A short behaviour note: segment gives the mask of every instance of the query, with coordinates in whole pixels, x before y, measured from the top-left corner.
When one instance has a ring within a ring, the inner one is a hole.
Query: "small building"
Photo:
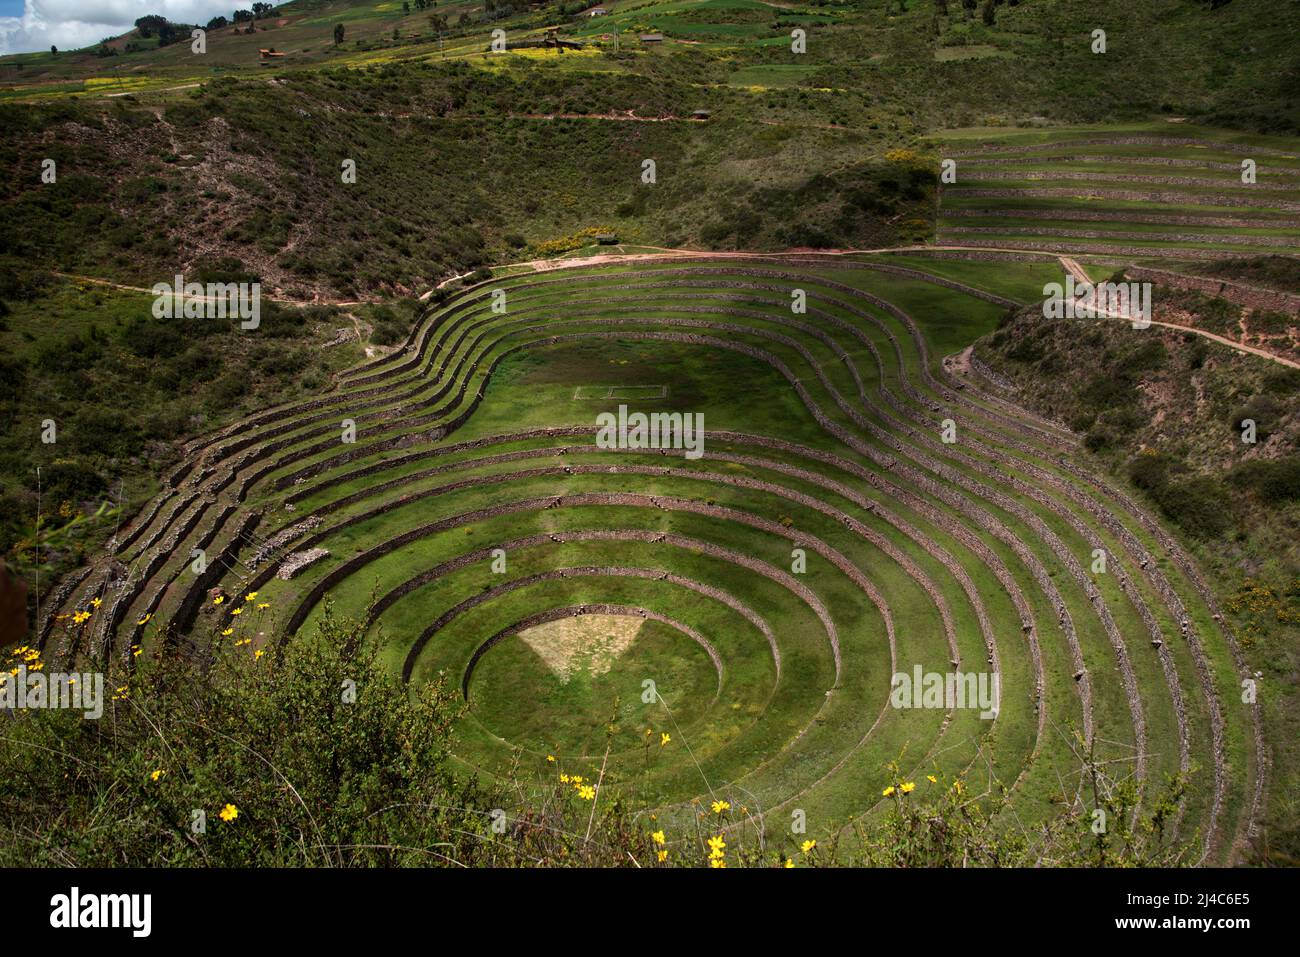
[[[261,59],[280,58],[285,56],[284,52],[279,52],[272,48],[259,49],[259,55]]]
[[[555,48],[562,52],[565,48],[574,49],[582,49],[582,44],[576,41],[563,39],[558,36],[558,28],[547,28],[546,34],[541,41],[542,46],[548,48]]]
[[[608,12],[606,8],[602,6],[597,6],[590,9],[587,13],[588,18],[607,15]]]
[[[613,233],[599,233],[594,237],[598,245],[616,245],[618,242],[617,234]]]
[[[711,112],[706,109],[697,109],[691,112],[691,119],[698,121],[706,121],[711,117]]]
[[[646,44],[662,43],[664,40],[664,35],[661,33],[650,33],[648,34],[642,34],[639,38],[641,43]]]

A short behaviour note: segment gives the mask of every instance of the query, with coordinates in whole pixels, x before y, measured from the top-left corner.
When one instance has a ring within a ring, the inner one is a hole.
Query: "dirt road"
[[[1290,368],[1300,369],[1300,363],[1252,346],[1247,345],[1214,333],[1190,326],[1160,321],[1152,319],[1150,324],[1185,332],[1189,332],[1239,351],[1269,360]],[[1092,280],[1078,262],[1068,257],[1059,257],[1060,262],[1067,272],[1075,278],[1076,283],[1092,285]],[[1086,300],[1102,315],[1131,322],[1133,317],[1114,311],[1095,307],[1095,294]]]

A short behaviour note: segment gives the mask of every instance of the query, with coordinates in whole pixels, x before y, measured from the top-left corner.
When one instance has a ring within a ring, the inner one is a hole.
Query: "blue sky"
[[[0,54],[48,50],[52,44],[64,49],[73,49],[89,45],[107,37],[119,35],[130,29],[137,18],[149,14],[161,14],[176,22],[203,24],[217,14],[229,16],[237,6],[245,8],[251,6],[251,1],[238,3],[234,0],[0,0]]]

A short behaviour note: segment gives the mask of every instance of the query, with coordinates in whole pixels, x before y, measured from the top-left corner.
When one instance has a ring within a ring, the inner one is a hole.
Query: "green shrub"
[[[232,371],[225,374],[212,385],[208,392],[208,402],[214,410],[224,410],[232,407],[249,391],[247,376],[236,371]]]
[[[79,460],[61,460],[41,469],[40,480],[41,491],[51,499],[63,499],[74,501],[93,497],[102,493],[106,487],[104,479],[93,467]],[[34,490],[37,486],[37,480],[34,472],[27,481],[28,486]]]
[[[390,324],[379,324],[374,327],[369,340],[374,344],[386,346],[394,345],[404,340],[404,334],[397,326]]]
[[[1196,476],[1184,480],[1171,482],[1155,489],[1154,496],[1163,513],[1191,535],[1207,540],[1219,537],[1231,526],[1233,519],[1230,495],[1222,483],[1208,476]]]
[[[233,256],[221,256],[198,261],[190,270],[186,280],[203,283],[259,282],[259,277],[245,266],[241,260]]]
[[[1134,377],[1144,372],[1156,370],[1165,366],[1168,359],[1167,349],[1161,340],[1153,338],[1128,352],[1112,368],[1116,375],[1127,377]]]
[[[1292,395],[1300,392],[1300,369],[1284,368],[1278,368],[1267,373],[1262,382],[1262,387],[1265,392],[1274,395]]]
[[[1080,411],[1071,415],[1067,423],[1071,431],[1078,433],[1085,433],[1091,428],[1097,418],[1094,412]]]
[[[1266,503],[1275,504],[1300,498],[1300,456],[1293,455],[1274,460],[1258,459],[1240,463],[1228,474],[1228,481],[1235,486],[1253,491]]]
[[[1129,477],[1135,486],[1147,491],[1153,491],[1165,485],[1172,472],[1180,471],[1179,464],[1172,457],[1164,453],[1144,452],[1134,457],[1130,462],[1128,468]]]
[[[1087,408],[1099,413],[1123,406],[1136,404],[1138,400],[1132,381],[1107,371],[1095,374],[1085,383],[1079,393],[1079,400]]]
[[[1283,407],[1273,395],[1261,395],[1253,398],[1232,413],[1231,422],[1234,431],[1239,432],[1243,429],[1245,420],[1252,420],[1256,426],[1256,439],[1262,442],[1274,432],[1280,423]]]
[[[1085,434],[1084,445],[1090,452],[1099,453],[1114,447],[1118,440],[1118,437],[1114,430],[1101,423],[1097,423]]]
[[[1147,424],[1149,420],[1143,409],[1138,404],[1132,404],[1109,410],[1101,415],[1101,420],[1106,424],[1122,435],[1131,435]]]
[[[350,654],[358,635],[326,619],[320,640],[293,643],[282,663],[254,659],[247,649],[218,656],[210,673],[178,662],[145,662],[131,681],[131,701],[106,702],[102,719],[87,722],[74,710],[29,711],[8,724],[0,758],[4,780],[24,780],[24,789],[0,788],[0,825],[6,828],[0,861],[33,865],[75,860],[83,866],[134,864],[227,866],[428,864],[443,859],[474,860],[511,852],[492,848],[486,811],[456,810],[477,804],[474,784],[454,781],[446,763],[450,721],[456,712],[453,693],[441,683],[425,684],[412,696],[398,679],[367,657]],[[24,825],[34,804],[38,801],[47,827],[39,837]],[[200,840],[188,828],[193,808],[206,809],[207,830]],[[356,703],[342,703],[339,690],[345,678],[356,682]],[[113,828],[98,827],[96,810],[112,815]],[[218,814],[229,803],[239,814],[227,822]],[[421,849],[435,846],[446,853],[432,856]]]

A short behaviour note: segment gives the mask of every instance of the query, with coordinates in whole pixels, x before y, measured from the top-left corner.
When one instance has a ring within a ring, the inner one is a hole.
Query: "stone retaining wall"
[[[1300,314],[1300,296],[1213,277],[1203,277],[1138,266],[1128,266],[1124,272],[1131,279],[1179,289],[1197,291],[1209,296],[1220,298],[1248,308],[1283,312],[1295,316]]]

